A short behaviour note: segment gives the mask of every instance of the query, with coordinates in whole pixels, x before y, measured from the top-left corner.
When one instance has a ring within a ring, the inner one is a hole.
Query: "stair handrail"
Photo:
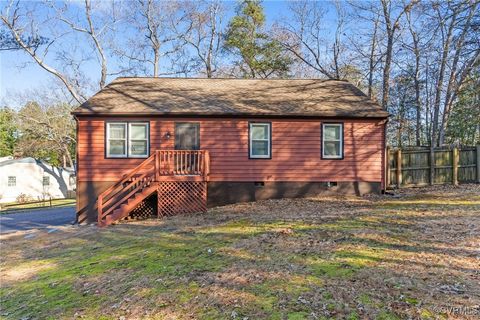
[[[113,185],[108,188],[99,195],[97,200],[98,221],[99,225],[106,214],[103,213],[103,208],[104,204],[103,199],[107,196],[113,191],[120,186],[131,179],[137,173],[143,168],[150,164],[150,162],[154,160],[156,156],[156,153],[153,153],[150,157],[145,160],[125,175],[118,181]],[[110,199],[106,201],[108,201],[112,198],[108,198]]]
[[[149,175],[145,173],[137,180],[140,181],[140,182],[138,186],[136,186],[126,194],[122,196],[122,198],[121,199],[116,201],[118,203],[122,203],[127,200],[132,196],[140,189],[144,187],[150,183],[153,179],[152,180],[152,175]],[[102,215],[103,215],[102,219],[112,212],[113,212],[116,207],[112,205],[108,209],[104,211]],[[127,188],[131,187],[135,184],[139,182],[135,181],[134,180]]]
[[[133,186],[136,184],[143,185],[144,185],[146,180],[148,182],[152,180],[153,179],[147,180],[152,177],[152,174],[145,173],[131,182],[125,187],[121,190],[128,190],[133,187],[135,191],[136,190],[140,187],[138,186]],[[110,198],[103,203],[103,207],[108,206],[106,205],[111,205],[108,209],[103,212],[103,216],[105,216],[109,214],[114,208],[114,206],[109,202],[112,202],[113,197]],[[130,193],[129,191],[125,197],[125,195],[120,199],[116,199],[115,203],[121,203],[127,199],[131,194],[131,190]],[[116,195],[120,194],[120,190]]]
[[[100,194],[97,199],[98,224],[102,225],[103,219],[116,208],[116,204],[121,203],[127,199],[135,192],[139,189],[140,185],[144,186],[154,180],[158,181],[163,172],[161,167],[162,155],[166,156],[168,169],[166,170],[169,174],[174,175],[178,174],[174,165],[172,171],[170,160],[174,160],[174,154],[186,155],[187,151],[189,157],[195,156],[197,168],[192,170],[201,174],[206,181],[209,181],[210,169],[210,155],[208,150],[155,150],[150,156],[137,166],[126,174],[119,180]],[[133,179],[138,172],[153,163],[152,168]],[[134,189],[129,191],[119,199],[112,200],[115,196],[119,195],[122,191],[129,190],[132,186]],[[121,186],[123,187],[115,193],[114,191]],[[130,183],[126,186],[123,185],[130,180]],[[140,183],[139,186],[134,187],[135,183]],[[183,157],[179,160],[183,161]],[[109,207],[105,210],[108,205]],[[107,197],[108,199],[104,201]]]

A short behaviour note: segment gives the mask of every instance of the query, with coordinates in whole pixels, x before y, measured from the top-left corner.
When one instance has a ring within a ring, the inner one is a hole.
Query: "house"
[[[27,200],[35,201],[47,199],[63,199],[74,195],[76,186],[74,170],[52,166],[46,162],[29,157],[17,159],[10,157],[0,158],[0,203],[16,202],[19,196]]]
[[[324,192],[360,194],[381,191],[384,187],[385,129],[388,113],[347,81],[319,80],[183,79],[179,78],[118,78],[72,112],[77,120],[78,139],[77,198],[78,220],[108,225],[137,211],[148,211],[159,216],[202,210],[208,207],[238,202],[272,198],[309,196]]]

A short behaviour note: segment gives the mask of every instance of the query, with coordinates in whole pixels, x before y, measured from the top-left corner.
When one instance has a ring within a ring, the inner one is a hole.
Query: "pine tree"
[[[239,65],[244,77],[249,78],[266,78],[274,76],[281,77],[285,77],[288,73],[291,60],[284,52],[279,42],[271,38],[263,31],[265,23],[265,15],[260,1],[256,0],[245,0],[237,7],[237,15],[233,17],[228,26],[225,43],[226,48],[236,55],[240,57]]]

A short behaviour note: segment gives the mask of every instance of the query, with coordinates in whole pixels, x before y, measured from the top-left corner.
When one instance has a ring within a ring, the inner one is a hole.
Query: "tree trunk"
[[[106,83],[107,71],[107,60],[101,44],[99,40],[95,31],[91,17],[91,9],[90,0],[85,0],[85,4],[86,16],[89,26],[89,33],[93,40],[100,57],[101,67],[101,75],[99,83],[101,89],[104,87]]]
[[[375,55],[378,25],[378,18],[377,18],[374,23],[374,31],[372,37],[372,41],[369,60],[369,68],[368,89],[368,96],[371,100],[372,99],[373,93],[373,81],[375,65],[376,65],[375,59]]]
[[[68,161],[69,167],[73,168],[74,166],[74,165],[70,151],[68,150],[68,146],[64,144],[63,147],[65,156],[66,156]]]
[[[420,56],[418,46],[418,41],[416,40],[414,41],[415,59],[415,73],[414,80],[415,92],[416,114],[416,120],[415,137],[416,145],[419,146],[421,145],[421,110],[420,85],[419,76],[420,70],[419,72],[420,64]]]
[[[438,128],[439,122],[440,104],[442,92],[444,77],[450,45],[452,38],[454,26],[456,21],[457,11],[455,11],[452,16],[450,24],[448,27],[447,35],[443,46],[442,57],[440,63],[440,67],[439,74],[436,86],[435,95],[435,99],[433,107],[432,131],[431,140],[431,144],[434,148],[438,143]],[[443,24],[441,27],[443,28]]]
[[[154,68],[153,73],[153,77],[158,77],[159,67],[159,51],[158,49],[154,49],[154,57],[153,66]]]
[[[421,103],[420,82],[419,78],[420,74],[420,56],[419,39],[418,35],[415,31],[413,26],[411,20],[410,12],[407,12],[406,16],[408,23],[410,33],[412,38],[413,46],[413,51],[415,58],[414,86],[415,88],[416,120],[415,137],[415,142],[416,146],[421,146]]]
[[[390,73],[392,56],[393,48],[393,32],[389,32],[388,36],[387,45],[386,55],[385,60],[385,64],[383,72],[383,77],[382,100],[382,106],[384,110],[386,110],[388,106],[389,99],[390,79]]]
[[[461,74],[459,79],[457,79],[457,71],[458,63],[460,58],[460,54],[463,48],[466,35],[470,28],[471,20],[476,10],[476,2],[470,9],[470,11],[466,21],[463,26],[462,32],[460,36],[454,45],[455,50],[455,54],[453,60],[450,72],[444,105],[444,111],[442,115],[442,120],[440,125],[439,136],[439,143],[441,146],[444,142],[445,136],[445,132],[449,115],[453,104],[456,97],[457,92],[463,81]],[[467,74],[469,67],[469,63],[467,63],[465,67],[464,73]],[[476,59],[475,56],[470,63],[474,64]],[[478,58],[478,53],[480,50],[477,50],[477,56]]]
[[[46,64],[42,58],[37,55],[36,50],[34,50],[25,43],[22,39],[21,35],[17,31],[14,25],[6,17],[2,16],[1,18],[4,23],[11,32],[15,41],[24,51],[30,55],[39,66],[49,73],[53,75],[59,79],[65,86],[67,90],[75,100],[79,103],[81,103],[86,100],[84,96],[79,93],[66,76],[59,71],[52,67]],[[14,17],[15,21],[18,17]]]

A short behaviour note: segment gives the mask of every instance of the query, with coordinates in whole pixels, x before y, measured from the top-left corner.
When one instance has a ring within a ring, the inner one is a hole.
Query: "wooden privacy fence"
[[[437,148],[432,151],[430,148],[400,149],[393,149],[387,148],[386,175],[386,182],[387,188],[395,188],[439,184],[480,183],[480,144],[475,147],[449,148]]]

